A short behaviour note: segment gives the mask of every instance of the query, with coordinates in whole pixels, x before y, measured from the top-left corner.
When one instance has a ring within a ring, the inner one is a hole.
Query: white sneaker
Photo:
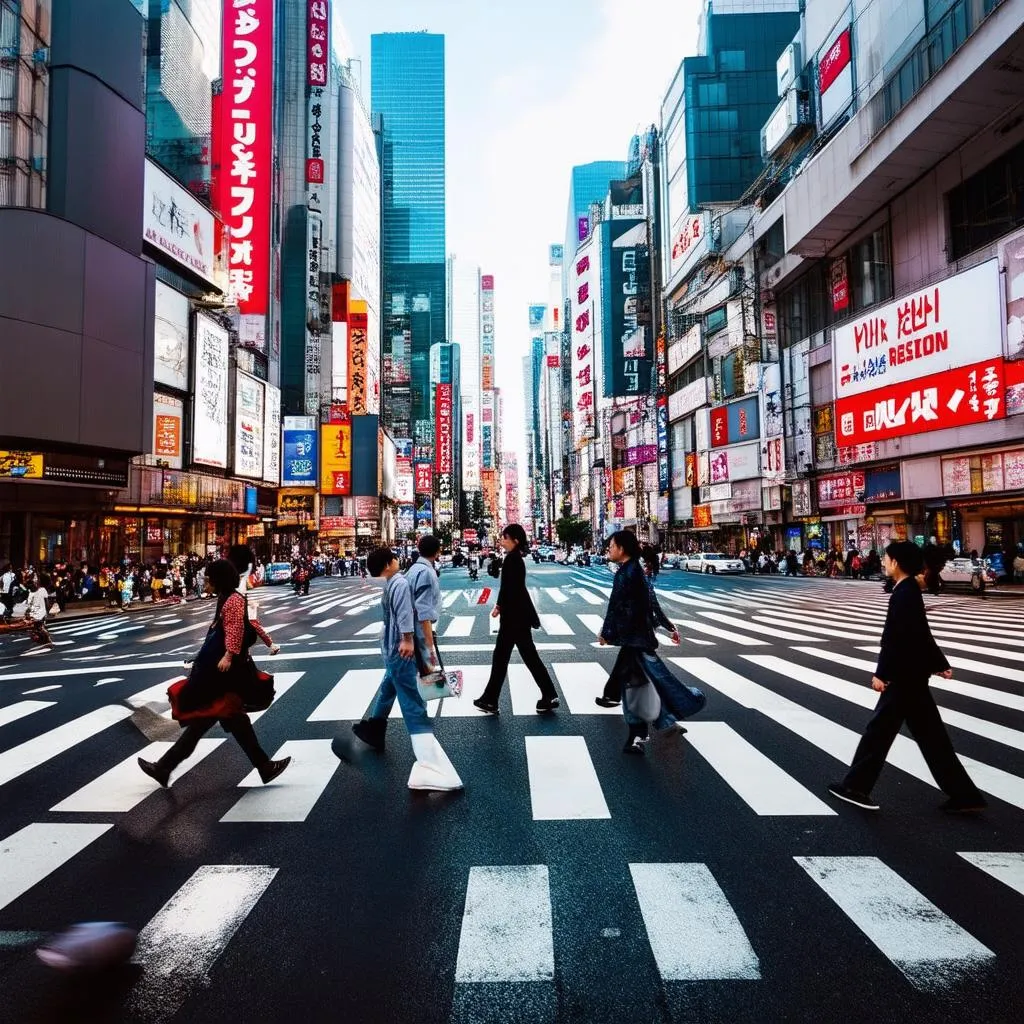
[[[421,733],[410,736],[417,759],[412,768],[408,782],[408,788],[413,790],[446,792],[459,790],[464,788],[462,781],[447,756],[432,733]]]

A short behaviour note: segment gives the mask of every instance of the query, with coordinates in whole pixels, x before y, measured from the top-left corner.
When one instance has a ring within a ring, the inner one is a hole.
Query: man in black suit
[[[537,713],[549,713],[561,706],[556,689],[534,643],[531,630],[540,628],[540,622],[527,588],[524,555],[530,549],[523,526],[511,523],[502,533],[501,544],[506,553],[501,568],[499,593],[492,615],[501,619],[489,680],[483,694],[473,702],[478,709],[492,715],[498,715],[498,703],[513,649],[517,647],[523,660],[541,691],[541,697],[536,706]]]
[[[869,795],[885,762],[888,752],[905,721],[939,786],[949,797],[942,809],[949,813],[969,813],[983,810],[987,802],[967,774],[952,746],[927,683],[933,673],[950,680],[952,670],[931,634],[920,589],[916,580],[925,563],[921,552],[914,543],[903,541],[888,545],[882,567],[894,583],[881,642],[881,648],[872,686],[881,696],[844,781],[828,788],[831,795],[868,811],[880,809]]]

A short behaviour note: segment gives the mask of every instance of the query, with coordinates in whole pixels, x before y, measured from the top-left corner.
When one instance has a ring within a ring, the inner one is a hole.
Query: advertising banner
[[[348,405],[353,415],[361,415],[368,412],[368,400],[369,396],[367,364],[368,356],[368,338],[367,334],[368,318],[367,313],[351,313],[349,323],[348,366]]]
[[[321,447],[320,492],[325,495],[349,495],[352,491],[352,431],[351,418],[346,416],[347,422],[322,425],[320,429]]]
[[[848,473],[836,474],[822,477],[817,480],[818,505],[821,510],[840,508],[864,502],[866,481],[864,472],[853,471]]]
[[[41,479],[44,474],[44,460],[41,454],[28,452],[4,450],[0,452],[0,478],[9,479]]]
[[[187,391],[189,386],[189,302],[187,297],[157,280],[155,296],[154,363],[154,381],[180,391]]]
[[[1024,359],[1013,362],[1004,363],[1005,373],[1005,393],[1006,415],[1011,416],[1024,414]]]
[[[618,221],[607,224],[610,249],[608,309],[609,316],[606,349],[611,369],[610,382],[606,380],[605,395],[619,397],[632,397],[651,393],[654,352],[650,340],[651,322],[650,271],[647,250],[647,223],[642,221],[622,230]],[[629,225],[629,221],[620,222]]]
[[[217,137],[217,151],[213,158],[219,166],[218,188],[225,225],[230,231],[231,240],[228,261],[228,284],[230,300],[237,304],[242,315],[267,316],[270,285],[269,262],[273,171],[272,158],[273,104],[273,42],[274,0],[251,0],[246,5],[224,4],[221,65],[223,78],[222,122]]]
[[[153,440],[152,452],[155,458],[172,469],[182,469],[184,403],[181,399],[157,393],[154,395]]]
[[[849,287],[846,256],[842,256],[832,260],[830,271],[830,277],[833,311],[839,312],[848,308],[849,304]]]
[[[307,13],[307,84],[312,87],[323,87],[327,85],[327,72],[330,56],[328,36],[329,28],[328,0],[308,0]]]
[[[416,495],[432,495],[433,491],[433,465],[429,462],[418,461],[414,465],[414,486]]]
[[[673,422],[707,403],[708,398],[707,379],[701,376],[680,390],[669,395],[668,401],[669,421]]]
[[[643,445],[632,447],[627,449],[627,465],[630,466],[642,465],[656,462],[658,458],[658,449],[657,445]]]
[[[693,507],[693,525],[695,529],[707,529],[712,527],[712,515],[710,505],[698,505]]]
[[[761,446],[761,472],[766,484],[777,485],[782,484],[785,480],[785,460],[784,439],[782,435],[764,439]]]
[[[144,211],[144,237],[146,242],[168,255],[178,264],[205,281],[216,286],[214,270],[215,254],[214,216],[185,187],[179,184],[150,160],[146,158],[144,173],[145,206]]]
[[[436,445],[437,445],[435,466],[438,473],[448,475],[452,474],[453,456],[452,388],[451,383],[441,383],[436,385],[435,400]]]
[[[236,475],[251,478],[262,479],[264,471],[264,455],[265,387],[264,382],[238,369],[236,375],[234,470]]]
[[[285,417],[283,423],[283,467],[282,484],[287,487],[316,487],[317,482],[318,452],[318,430],[316,417]]]
[[[549,247],[549,266],[561,266],[564,258],[564,246],[560,244],[551,244]]]
[[[281,484],[281,394],[280,389],[268,383],[265,385],[265,412],[263,441],[264,447],[264,461],[263,480],[275,487]]]
[[[481,440],[478,425],[479,415],[476,410],[477,404],[475,396],[464,397],[464,409],[462,429],[462,487],[468,491],[480,490],[481,485]]]
[[[204,315],[198,313],[195,324],[196,339],[193,366],[193,385],[194,391],[192,463],[222,469],[227,469],[228,447],[229,341],[228,333]]]
[[[835,117],[844,111],[853,98],[853,69],[852,60],[851,29],[845,26],[820,53],[818,63],[819,108],[822,127],[828,125]]]
[[[725,406],[710,409],[710,423],[711,435],[710,442],[712,447],[719,447],[727,445],[729,441],[728,418],[728,411]]]
[[[663,394],[657,397],[657,438],[659,477],[659,491],[664,492],[668,490],[670,486],[669,434],[668,427],[668,406],[667,397]]]
[[[397,513],[397,528],[399,535],[403,536],[413,533],[415,529],[415,507],[413,503],[399,505]]]
[[[278,526],[288,526],[301,525],[315,520],[315,512],[316,494],[309,492],[295,492],[285,489],[278,491],[277,516]]]
[[[573,437],[576,445],[595,436],[596,412],[596,382],[594,349],[595,335],[595,303],[590,291],[599,277],[598,268],[591,265],[591,245],[585,250],[578,253],[570,275],[572,339],[570,343],[572,384],[571,395],[573,415]]]
[[[306,317],[304,366],[305,370],[305,414],[317,415],[320,405],[320,380],[322,349],[320,329],[320,285],[323,229],[322,216],[310,209],[307,213]]]
[[[674,374],[700,353],[702,345],[702,325],[698,322],[683,337],[674,342],[669,346],[667,355],[668,359],[668,374]]]
[[[710,482],[714,484],[729,481],[752,479],[760,476],[760,444],[745,444],[710,455]]]
[[[529,327],[531,331],[539,331],[543,330],[546,308],[544,304],[533,304],[529,306]]]
[[[676,224],[671,241],[669,279],[670,280],[692,259],[706,247],[707,223],[707,213],[701,213],[694,215],[688,215]]]
[[[492,275],[481,275],[480,283],[481,333],[481,388],[485,393],[494,389],[495,362],[494,339],[494,279]]]
[[[412,504],[415,497],[415,484],[412,460],[405,457],[396,457],[396,501],[400,503]]]

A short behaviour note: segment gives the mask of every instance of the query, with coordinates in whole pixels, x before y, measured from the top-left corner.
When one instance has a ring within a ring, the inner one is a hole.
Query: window
[[[727,326],[727,310],[724,306],[707,314],[704,327],[705,335],[709,336],[723,329]]]
[[[893,293],[892,283],[889,227],[887,223],[850,249],[847,257],[850,277],[850,287],[853,310],[858,311],[890,299]]]
[[[952,190],[948,197],[952,259],[957,260],[987,245],[1024,224],[1024,143],[1021,143]]]
[[[740,351],[733,351],[723,357],[721,365],[722,399],[727,400],[737,396],[737,370],[740,365]],[[742,369],[739,375],[742,379]]]
[[[746,53],[742,50],[721,50],[718,55],[719,69],[723,71],[742,72],[746,70]]]

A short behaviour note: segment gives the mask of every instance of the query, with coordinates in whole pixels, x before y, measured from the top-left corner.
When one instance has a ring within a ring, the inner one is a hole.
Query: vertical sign
[[[281,389],[266,383],[265,419],[264,430],[264,467],[263,480],[275,487],[281,484]]]
[[[193,360],[193,388],[194,394],[192,463],[219,469],[227,469],[228,429],[229,360],[229,337],[227,332],[203,315],[196,315],[195,356]]]
[[[318,459],[318,429],[316,417],[283,417],[283,486],[291,486],[316,487]]]
[[[349,318],[348,374],[348,403],[352,415],[362,415],[368,413],[368,379],[367,368],[368,346],[367,336],[368,318],[367,313],[350,313]]]
[[[317,415],[320,407],[321,338],[319,329],[320,319],[320,295],[322,219],[319,213],[308,209],[307,213],[306,322],[305,368],[305,397],[304,410],[307,415]]]
[[[345,416],[343,422],[329,424],[321,426],[321,494],[332,496],[337,495],[350,495],[352,491],[352,427],[350,417]]]
[[[307,226],[307,301],[305,361],[305,411],[307,415],[317,415],[320,406],[321,338],[320,328],[321,312],[320,280],[323,239],[323,191],[325,182],[324,141],[323,136],[327,113],[326,106],[330,57],[327,0],[307,0],[307,122],[306,166]]]
[[[265,382],[241,371],[236,370],[236,397],[234,471],[236,475],[258,479],[262,478],[264,469]]]
[[[325,87],[327,83],[327,73],[329,58],[329,49],[328,30],[329,24],[327,0],[309,0],[307,11],[307,84],[312,87]]]
[[[272,181],[273,71],[273,0],[250,0],[243,6],[236,2],[224,4],[222,65],[224,80],[224,95],[221,103],[222,119],[218,139],[219,187],[222,206],[221,213],[231,237],[228,261],[228,299],[238,305],[241,315],[240,336],[265,338],[265,321],[268,308]]]
[[[591,265],[591,246],[585,251],[578,252],[570,278],[572,317],[570,325],[572,329],[571,354],[573,426],[574,442],[578,445],[583,440],[594,436],[596,392],[594,374],[594,326],[595,307],[591,291],[597,269]]]
[[[452,385],[448,383],[436,384],[435,420],[436,424],[436,466],[439,501],[451,501],[453,496],[453,428]]]
[[[837,312],[847,309],[849,305],[849,287],[846,256],[841,256],[832,261],[830,269],[830,277],[833,311]]]

